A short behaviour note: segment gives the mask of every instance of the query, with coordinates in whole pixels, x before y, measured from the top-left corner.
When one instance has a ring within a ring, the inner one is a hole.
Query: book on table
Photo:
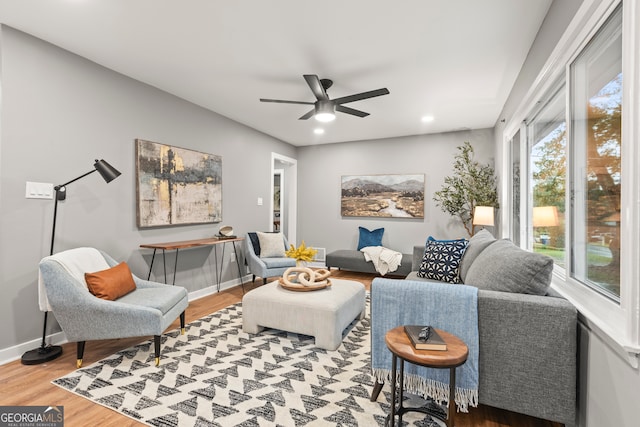
[[[415,349],[422,350],[435,350],[442,351],[447,350],[447,346],[445,342],[433,327],[429,326],[415,325],[405,325],[404,330]]]

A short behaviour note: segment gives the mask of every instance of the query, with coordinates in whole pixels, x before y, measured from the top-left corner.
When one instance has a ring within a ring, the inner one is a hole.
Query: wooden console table
[[[214,250],[214,258],[216,274],[217,287],[217,291],[220,292],[220,283],[222,276],[222,269],[218,269],[217,250],[217,245],[222,244],[222,257],[223,261],[226,243],[232,243],[234,251],[239,277],[244,294],[244,286],[242,280],[241,268],[240,268],[236,243],[244,240],[244,238],[215,238],[210,238],[171,242],[164,243],[142,244],[139,247],[153,249],[153,253],[148,275],[147,280],[149,280],[151,274],[156,253],[158,249],[162,250],[165,281],[167,284],[167,275],[165,255],[165,250],[175,250],[176,254],[174,268],[173,280],[172,284],[175,285],[179,250],[183,249],[206,246],[213,246]]]

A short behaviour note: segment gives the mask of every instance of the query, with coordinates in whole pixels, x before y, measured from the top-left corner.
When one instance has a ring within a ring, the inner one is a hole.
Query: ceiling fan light
[[[314,116],[317,121],[322,122],[330,122],[334,120],[335,120],[335,114],[333,113],[319,113]]]
[[[318,102],[315,107],[315,114],[314,116],[317,121],[322,122],[330,122],[335,119],[334,106],[330,103],[322,103]]]

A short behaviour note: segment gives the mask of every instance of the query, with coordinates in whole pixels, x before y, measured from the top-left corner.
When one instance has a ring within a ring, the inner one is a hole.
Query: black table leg
[[[244,296],[244,285],[243,283],[241,269],[239,263],[238,252],[236,246],[235,241],[232,241],[232,243],[234,250],[235,257],[239,275],[239,279],[241,283],[243,294]]]
[[[387,423],[390,427],[394,427],[395,423],[395,416],[396,394],[396,385],[397,387],[396,380],[397,374],[396,370],[397,366],[397,357],[394,353],[392,356],[392,367],[391,374],[392,372],[391,389],[392,393],[391,400],[391,406],[389,418],[389,423]]]
[[[175,285],[175,282],[177,270],[178,257],[179,253],[179,249],[177,247],[175,256],[174,267],[173,280],[172,285]],[[166,279],[165,277],[165,281],[166,283]]]
[[[456,406],[455,401],[455,386],[456,368],[450,368],[450,374],[449,393],[448,412],[448,416],[446,422],[446,426],[453,427],[453,420]]]
[[[402,418],[405,411],[403,406],[404,388],[404,365],[405,361],[404,358],[400,358],[400,382],[398,400],[398,408],[397,412],[398,416],[398,426],[402,427]]]
[[[156,253],[157,248],[154,248],[154,249],[151,262],[150,265],[149,271],[148,275],[147,280],[150,280],[151,272],[152,274],[152,269]]]
[[[165,249],[162,249],[163,255],[163,262],[164,272],[165,284],[167,284],[167,279],[166,262]]]
[[[214,256],[215,274],[216,280],[217,292],[220,292],[220,287],[221,275],[219,272],[218,260],[217,255],[217,245],[214,245]],[[224,242],[222,245],[223,247],[222,259],[224,262]]]

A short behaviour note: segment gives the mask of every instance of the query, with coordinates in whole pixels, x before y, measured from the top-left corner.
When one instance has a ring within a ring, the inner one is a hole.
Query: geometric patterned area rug
[[[370,326],[369,317],[353,322],[337,351],[329,351],[315,347],[313,337],[270,329],[255,335],[242,332],[242,307],[239,303],[188,324],[185,336],[177,330],[163,334],[160,366],[155,366],[151,339],[52,381],[58,386],[150,426],[328,426],[382,426],[389,411],[390,391],[386,384],[376,403],[369,401],[373,383],[370,366]],[[402,419],[410,425],[426,427],[439,426],[428,415],[408,412]]]

